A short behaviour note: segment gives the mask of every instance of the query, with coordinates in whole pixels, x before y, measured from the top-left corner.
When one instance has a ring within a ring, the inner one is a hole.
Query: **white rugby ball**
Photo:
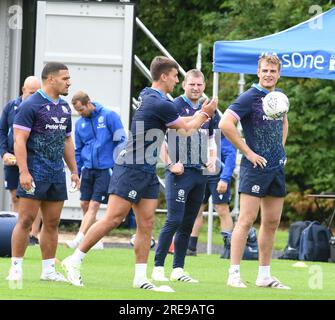
[[[136,235],[137,234],[135,234],[131,236],[130,243],[133,247],[134,246]],[[154,237],[151,237],[151,246],[149,247],[154,248],[156,243]]]
[[[269,93],[263,98],[263,110],[264,112],[269,118],[274,119],[278,119],[280,118],[289,111],[289,100],[287,96],[283,93],[278,91],[274,91]]]

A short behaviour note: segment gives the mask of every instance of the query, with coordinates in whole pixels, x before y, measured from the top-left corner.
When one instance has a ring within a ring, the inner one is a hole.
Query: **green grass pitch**
[[[113,248],[90,252],[85,259],[82,268],[82,274],[85,286],[80,288],[64,283],[43,282],[39,280],[41,269],[41,260],[39,247],[28,247],[23,267],[24,274],[23,289],[8,289],[6,278],[10,264],[10,258],[0,258],[0,300],[99,300],[203,300],[292,300],[335,299],[335,265],[331,263],[306,262],[308,268],[298,268],[292,266],[296,261],[278,260],[273,260],[271,266],[271,274],[277,277],[285,284],[291,286],[293,290],[283,290],[263,288],[257,288],[254,283],[257,275],[258,265],[257,261],[242,261],[241,268],[242,277],[246,282],[249,288],[245,289],[228,288],[226,284],[229,261],[220,259],[218,255],[211,255],[201,254],[196,257],[186,257],[185,270],[201,282],[197,284],[169,282],[169,285],[177,292],[169,293],[150,292],[132,288],[132,284],[134,268],[134,255],[132,249]],[[73,251],[60,246],[57,251],[57,258],[61,260]],[[148,266],[148,276],[150,277],[153,265],[154,252],[151,250]],[[172,256],[168,255],[165,269],[168,276],[171,272]],[[61,268],[58,264],[57,269],[62,272]]]

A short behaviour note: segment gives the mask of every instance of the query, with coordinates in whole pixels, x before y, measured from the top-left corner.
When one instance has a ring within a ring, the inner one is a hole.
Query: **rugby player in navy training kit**
[[[193,283],[199,282],[184,271],[185,260],[189,239],[193,225],[201,205],[209,173],[215,174],[216,149],[216,145],[214,140],[213,119],[205,123],[190,137],[179,137],[176,130],[168,130],[167,135],[167,147],[168,151],[163,146],[162,151],[166,150],[167,154],[163,154],[162,158],[167,159],[166,163],[165,180],[166,199],[168,212],[165,223],[159,234],[158,244],[155,255],[155,266],[152,273],[152,279],[156,281],[168,281],[169,279],[165,277],[164,268],[165,260],[168,253],[171,242],[174,238],[173,269],[169,280]],[[201,98],[205,88],[205,81],[203,73],[199,70],[194,69],[187,71],[183,84],[184,94],[176,98],[174,102],[181,116],[191,117],[202,109]]]
[[[134,115],[131,128],[131,133],[125,150],[120,155],[116,162],[110,184],[109,191],[110,195],[106,212],[103,218],[91,226],[82,242],[72,255],[63,260],[62,265],[67,272],[68,280],[73,284],[79,286],[83,285],[80,273],[80,267],[83,259],[90,248],[111,230],[117,227],[123,220],[129,212],[130,208],[133,207],[137,224],[136,238],[134,247],[136,259],[133,287],[147,290],[158,291],[173,290],[169,288],[158,288],[147,279],[147,262],[150,249],[152,232],[159,189],[159,184],[156,174],[156,165],[159,152],[167,128],[180,129],[180,134],[189,135],[193,130],[198,128],[211,117],[217,107],[217,98],[203,104],[201,111],[194,117],[186,119],[180,117],[175,105],[165,95],[171,92],[178,81],[178,64],[174,61],[165,57],[155,57],[151,63],[150,70],[153,81],[151,87],[143,89],[139,97],[138,107]]]
[[[63,157],[71,172],[71,182],[79,188],[80,183],[78,175],[74,152],[74,146],[71,136],[71,110],[67,102],[58,96],[67,95],[70,84],[70,77],[68,69],[63,63],[51,62],[45,65],[42,72],[42,88],[23,102],[14,120],[14,149],[20,173],[20,184],[17,191],[18,198],[20,196],[19,218],[12,235],[12,263],[7,280],[14,283],[22,283],[22,262],[28,242],[30,228],[41,207],[43,223],[40,235],[40,244],[42,255],[42,269],[41,280],[58,281],[68,282],[66,278],[55,269],[55,257],[58,239],[58,227],[64,202],[67,198],[66,180]]]
[[[201,228],[203,224],[203,212],[210,196],[211,196],[216,211],[220,219],[220,227],[223,240],[226,244],[227,238],[232,232],[233,228],[233,221],[230,212],[229,204],[231,200],[231,179],[234,171],[236,160],[236,149],[226,138],[222,133],[218,133],[221,137],[220,142],[220,147],[217,153],[219,155],[220,163],[219,162],[220,169],[219,174],[212,176],[211,174],[208,178],[205,190],[205,194],[197,217],[194,223],[188,246],[187,255],[193,256],[197,256],[197,243]],[[221,118],[217,111],[213,117],[214,124],[214,128],[217,129]]]
[[[286,114],[275,120],[265,115],[262,104],[262,100],[268,93],[276,90],[276,84],[280,77],[281,62],[277,55],[263,55],[259,58],[257,74],[260,82],[254,85],[248,90],[239,96],[235,102],[227,109],[222,118],[219,125],[224,134],[243,154],[241,162],[239,191],[240,195],[240,213],[232,234],[231,249],[231,264],[227,284],[229,286],[240,288],[246,288],[246,284],[242,280],[240,274],[240,262],[245,246],[248,232],[256,219],[260,208],[261,224],[258,236],[259,252],[259,268],[256,286],[261,287],[270,287],[278,289],[291,289],[270,275],[270,264],[275,234],[279,224],[286,193],[284,168],[286,159],[284,147],[288,133],[288,120]],[[237,121],[241,121],[245,138],[245,142],[241,137],[236,127]]]

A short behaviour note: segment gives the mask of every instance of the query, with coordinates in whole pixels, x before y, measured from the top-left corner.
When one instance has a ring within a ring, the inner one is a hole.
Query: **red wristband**
[[[209,114],[204,111],[201,111],[198,113],[206,115],[209,120],[210,118]]]

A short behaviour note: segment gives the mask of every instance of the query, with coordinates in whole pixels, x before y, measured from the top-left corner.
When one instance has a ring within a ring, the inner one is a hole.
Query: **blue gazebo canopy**
[[[214,54],[213,71],[218,72],[237,73],[256,74],[258,58],[262,53],[276,53],[282,62],[282,68],[281,75],[291,77],[317,78],[322,79],[335,79],[335,7],[328,11],[315,17],[288,29],[274,34],[255,39],[239,41],[218,41],[214,43]]]

